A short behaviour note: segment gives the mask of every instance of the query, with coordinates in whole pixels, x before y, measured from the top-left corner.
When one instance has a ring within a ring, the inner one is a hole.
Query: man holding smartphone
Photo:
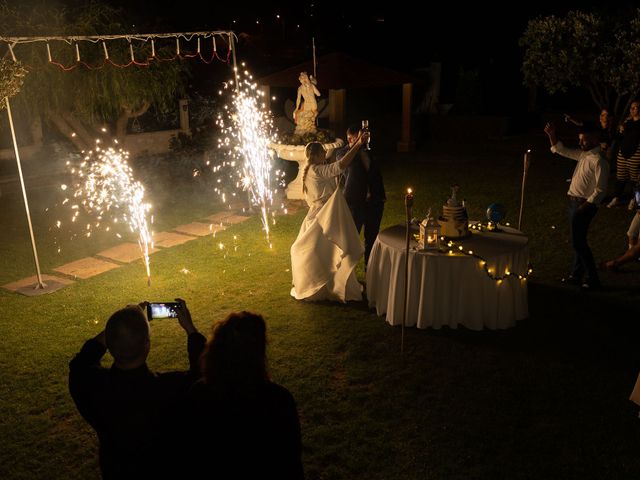
[[[146,478],[159,464],[157,444],[170,419],[171,409],[181,397],[200,376],[199,362],[206,340],[195,328],[184,300],[176,299],[178,303],[176,310],[178,322],[188,335],[187,347],[190,367],[188,371],[178,371],[163,373],[154,373],[147,367],[146,360],[150,350],[149,323],[145,314],[146,301],[139,305],[130,305],[114,313],[107,322],[105,329],[95,337],[85,342],[81,350],[70,363],[69,382],[70,393],[81,415],[95,430],[99,439],[100,467],[103,479],[118,478]],[[101,360],[108,349],[114,360],[112,368],[105,368],[100,365]]]

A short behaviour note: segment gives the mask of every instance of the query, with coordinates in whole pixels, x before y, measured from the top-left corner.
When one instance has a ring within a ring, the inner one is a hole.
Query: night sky
[[[480,73],[483,93],[483,112],[501,113],[526,107],[526,90],[522,84],[521,64],[523,51],[518,45],[518,40],[530,19],[543,15],[562,15],[572,9],[609,11],[611,2],[583,1],[545,1],[514,3],[512,7],[505,7],[499,2],[474,2],[468,5],[458,2],[373,2],[361,3],[330,0],[255,2],[179,2],[164,0],[113,0],[107,3],[123,8],[123,23],[130,23],[132,31],[141,33],[162,31],[233,30],[239,37],[238,58],[247,61],[256,75],[261,76],[308,60],[312,57],[311,39],[315,38],[317,55],[339,51],[408,73],[417,73],[434,61],[442,62],[443,97],[445,101],[453,100],[457,83],[462,70]],[[615,2],[616,8],[635,8],[640,2],[625,0]],[[70,8],[86,2],[75,0],[58,1]]]

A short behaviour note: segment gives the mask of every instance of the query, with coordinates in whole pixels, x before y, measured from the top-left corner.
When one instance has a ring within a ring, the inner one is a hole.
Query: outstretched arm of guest
[[[608,270],[615,270],[620,266],[631,262],[639,258],[640,258],[640,243],[636,243],[633,247],[629,249],[622,255],[616,259],[605,262],[604,267]]]
[[[558,142],[555,126],[550,122],[547,122],[544,128],[544,131],[547,135],[549,139],[551,146],[554,147]]]
[[[575,125],[580,127],[583,126],[583,122],[579,120],[576,119],[569,114],[564,114],[564,117],[566,122],[570,122]]]

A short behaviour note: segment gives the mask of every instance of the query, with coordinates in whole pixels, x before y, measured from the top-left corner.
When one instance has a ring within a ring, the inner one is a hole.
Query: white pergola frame
[[[15,56],[14,47],[21,44],[42,42],[46,47],[48,62],[53,63],[49,46],[49,42],[64,42],[70,45],[75,44],[76,62],[81,63],[79,47],[79,42],[102,43],[105,60],[109,60],[107,41],[126,39],[130,45],[131,61],[136,64],[133,48],[131,41],[151,42],[152,52],[151,60],[155,59],[155,39],[175,38],[176,42],[176,56],[181,56],[180,39],[186,41],[197,40],[197,54],[200,55],[200,38],[212,38],[214,53],[216,49],[215,37],[226,37],[231,51],[236,88],[239,89],[235,47],[236,36],[233,31],[202,31],[196,32],[161,33],[101,35],[89,36],[40,36],[10,37],[0,36],[0,42],[6,43],[13,62],[20,60]],[[7,111],[17,165],[25,207],[37,277],[37,283],[33,285],[33,289],[39,290],[43,293],[48,293],[57,288],[50,288],[43,282],[41,272],[26,191],[10,105],[9,98],[5,96],[4,101]]]

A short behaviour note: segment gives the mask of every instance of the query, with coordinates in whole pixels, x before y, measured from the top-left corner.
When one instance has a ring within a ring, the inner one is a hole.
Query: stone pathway
[[[12,292],[16,292],[25,287],[32,285],[37,284],[37,276],[35,275],[33,276],[3,285],[2,288]],[[65,278],[50,276],[52,275],[42,274],[41,277],[43,282],[46,283],[50,281],[58,282],[67,285],[75,282]]]
[[[179,233],[200,237],[209,235],[214,231],[212,230],[213,224],[207,224],[198,222],[194,222],[189,224],[177,226],[174,230]]]
[[[74,278],[87,279],[99,274],[119,267],[118,264],[92,257],[86,257],[55,268],[52,270],[64,274]]]
[[[160,232],[153,235],[154,245],[156,247],[165,248],[169,248],[174,246],[183,244],[196,238],[172,232]]]
[[[139,244],[125,243],[97,253],[96,256],[106,260],[124,263],[130,263],[140,258],[141,257]],[[156,253],[158,249],[152,248],[149,254]]]
[[[137,244],[128,242],[99,252],[93,256],[80,259],[52,269],[64,276],[42,275],[44,283],[48,280],[65,285],[71,284],[75,279],[86,279],[140,259],[140,250]],[[224,230],[228,227],[245,221],[251,218],[246,211],[246,206],[239,204],[232,210],[217,213],[204,218],[210,223],[195,222],[178,226],[169,232],[161,232],[153,234],[154,248],[150,253],[158,252],[158,247],[162,249],[180,245],[204,236],[211,235]],[[37,282],[37,277],[34,276],[6,284],[1,287],[12,292],[23,293],[24,287]],[[296,205],[287,208],[287,214],[292,214],[298,211],[300,207]]]

